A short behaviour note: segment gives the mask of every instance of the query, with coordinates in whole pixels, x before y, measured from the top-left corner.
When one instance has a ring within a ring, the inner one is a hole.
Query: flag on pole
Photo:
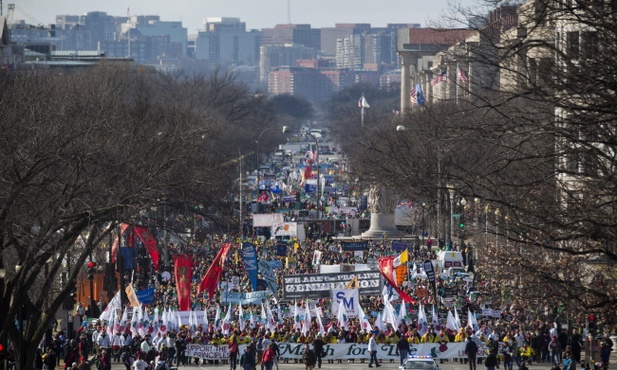
[[[410,102],[413,104],[417,104],[417,94],[416,87],[414,86],[412,86],[410,92]]]
[[[359,99],[358,103],[358,107],[361,108],[370,108],[370,106],[365,97],[363,96]]]
[[[377,318],[375,322],[375,326],[381,331],[383,331],[385,330],[385,326],[383,320],[382,312],[379,312]]]
[[[221,324],[221,309],[219,305],[217,305],[217,309],[215,315],[214,323],[215,329],[219,329]]]
[[[478,331],[480,329],[477,321],[475,317],[472,313],[470,309],[468,309],[468,326],[472,329],[474,333]]]
[[[369,332],[373,330],[373,329],[366,315],[361,306],[359,308],[359,313],[361,329],[366,330],[364,331]]]
[[[453,331],[458,331],[459,329],[459,328],[456,324],[454,317],[451,311],[449,309],[448,311],[446,325],[447,328]]]
[[[420,84],[416,84],[417,98],[417,103],[418,105],[423,107],[426,106],[426,101],[421,87]]]
[[[358,277],[356,274],[347,284],[345,287],[345,289],[358,289],[359,287],[358,281]]]
[[[346,310],[344,306],[344,305],[342,298],[339,302],[338,312],[337,316],[338,324],[339,328],[343,328],[347,329],[348,324],[347,323],[348,317],[347,319]]]
[[[244,331],[245,329],[245,325],[244,318],[243,309],[241,304],[239,304],[238,307],[239,322],[240,330]]]
[[[294,308],[293,312],[294,318],[294,328],[301,329],[299,313],[297,303],[298,302],[294,301]]]
[[[231,315],[232,307],[231,303],[230,303],[227,311],[222,323],[222,332],[224,335],[228,335],[231,327]]]
[[[407,319],[407,314],[406,305],[404,301],[402,301],[400,306],[399,313],[399,321],[405,322],[406,317]]]
[[[458,67],[458,73],[457,73],[459,81],[465,84],[468,83],[469,79],[465,72],[461,67]]]
[[[387,257],[382,257],[378,259],[379,267],[379,271],[386,281],[398,294],[402,300],[412,303],[416,302],[408,295],[400,289],[392,279],[393,273],[393,264],[394,256],[389,256]]]
[[[271,308],[268,302],[266,300],[267,317],[268,315],[267,321],[266,328],[271,330],[272,332],[276,327],[276,325]]]
[[[439,323],[438,317],[435,310],[435,305],[433,305],[432,308],[432,318],[433,326],[436,332],[440,331],[441,329],[441,327]]]
[[[320,309],[317,309],[315,310],[316,314],[316,318],[318,323],[319,329],[319,334],[321,335],[325,335],[325,329],[321,318]]]
[[[440,73],[440,74],[433,77],[430,82],[431,86],[434,86],[442,82],[447,81],[447,69],[446,69]]]
[[[304,319],[302,323],[302,330],[301,332],[305,335],[307,335],[310,330],[310,326],[311,318],[309,306],[307,301],[305,309]]]
[[[421,304],[420,304],[418,312],[418,321],[417,330],[420,335],[421,336],[425,334],[428,330],[428,324],[426,316],[423,305]]]
[[[402,253],[393,260],[393,267],[395,268],[403,264],[407,263],[408,259],[408,252],[406,248]]]
[[[208,293],[209,299],[213,299],[215,291],[223,271],[227,254],[231,246],[231,243],[224,243],[221,247],[218,253],[214,259],[211,265],[204,276],[199,286],[198,290],[198,294],[207,289]]]
[[[461,323],[460,318],[457,311],[456,306],[455,304],[454,309],[454,318],[456,327],[459,328],[461,327]]]

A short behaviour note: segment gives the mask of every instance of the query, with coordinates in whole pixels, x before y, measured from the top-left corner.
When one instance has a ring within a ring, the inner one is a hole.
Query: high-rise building
[[[262,36],[262,32],[254,30],[246,32],[246,27],[244,22],[240,22],[239,18],[207,18],[205,22],[205,31],[199,32],[195,41],[195,59],[202,60],[215,64],[257,65],[259,56],[259,47]]]
[[[321,46],[321,29],[314,29],[308,24],[284,24],[282,25],[277,25],[273,28],[266,28],[262,29],[263,34],[262,45],[285,44],[291,43],[295,44],[299,44],[320,50]]]
[[[288,43],[287,44],[273,45],[262,45],[260,48],[260,57],[259,61],[260,69],[260,81],[265,84],[268,80],[268,75],[272,69],[285,66],[288,67],[295,67],[298,60],[316,59],[318,55],[318,50],[298,44]]]
[[[325,28],[321,28],[321,50],[324,55],[329,56],[335,56],[337,51],[337,41],[351,35],[361,35],[367,33],[371,30],[371,24],[358,23],[360,24],[336,24],[335,27]]]

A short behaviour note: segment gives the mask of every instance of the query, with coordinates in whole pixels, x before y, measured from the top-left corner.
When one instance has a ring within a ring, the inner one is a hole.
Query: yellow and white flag
[[[408,251],[406,250],[405,249],[402,253],[393,260],[393,267],[395,268],[403,264],[407,263],[408,259]]]

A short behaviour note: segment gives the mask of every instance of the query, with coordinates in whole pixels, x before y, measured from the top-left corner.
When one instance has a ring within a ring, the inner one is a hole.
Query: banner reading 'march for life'
[[[437,359],[447,359],[466,358],[464,351],[466,343],[462,342],[444,344],[434,343],[417,344],[411,345],[410,355],[427,356],[431,356]],[[348,344],[328,344],[323,348],[326,352],[326,359],[356,359],[360,358],[369,359],[369,352],[366,344],[360,344],[350,343]],[[229,350],[227,345],[221,346],[193,344],[187,344],[186,356],[207,359],[222,359],[229,358]],[[280,357],[284,358],[301,359],[305,349],[305,344],[293,343],[278,343],[280,351]],[[390,359],[398,361],[399,357],[396,353],[396,344],[382,344],[378,346],[377,357],[381,359]],[[486,349],[484,345],[480,347],[477,357],[486,357]],[[240,349],[242,353],[246,345],[241,345]]]

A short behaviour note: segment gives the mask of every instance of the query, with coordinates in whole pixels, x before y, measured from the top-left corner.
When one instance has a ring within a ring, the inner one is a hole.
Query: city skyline
[[[102,11],[114,16],[137,15],[158,15],[163,21],[182,21],[189,34],[194,34],[203,28],[203,19],[210,17],[235,17],[246,23],[248,29],[271,28],[278,24],[300,24],[310,24],[313,28],[332,27],[337,23],[370,23],[372,27],[383,27],[390,23],[420,23],[423,27],[429,25],[441,25],[436,23],[447,21],[448,6],[449,0],[437,0],[430,2],[414,2],[412,9],[409,0],[389,0],[386,6],[376,7],[373,0],[356,0],[352,1],[334,0],[317,0],[307,1],[289,0],[290,10],[288,18],[288,0],[212,0],[208,1],[198,0],[182,0],[175,2],[168,0],[151,0],[147,2],[132,0],[110,0],[103,2],[98,2],[79,0],[28,0],[22,1],[12,0],[4,0],[4,15],[9,1],[16,4],[14,19],[22,19],[29,23],[39,22],[45,25],[55,23],[56,15],[80,15],[94,11]],[[473,6],[479,2],[472,0],[461,0],[462,5]],[[447,26],[462,27],[463,23],[455,24],[448,22]],[[408,13],[403,10],[409,8]]]

